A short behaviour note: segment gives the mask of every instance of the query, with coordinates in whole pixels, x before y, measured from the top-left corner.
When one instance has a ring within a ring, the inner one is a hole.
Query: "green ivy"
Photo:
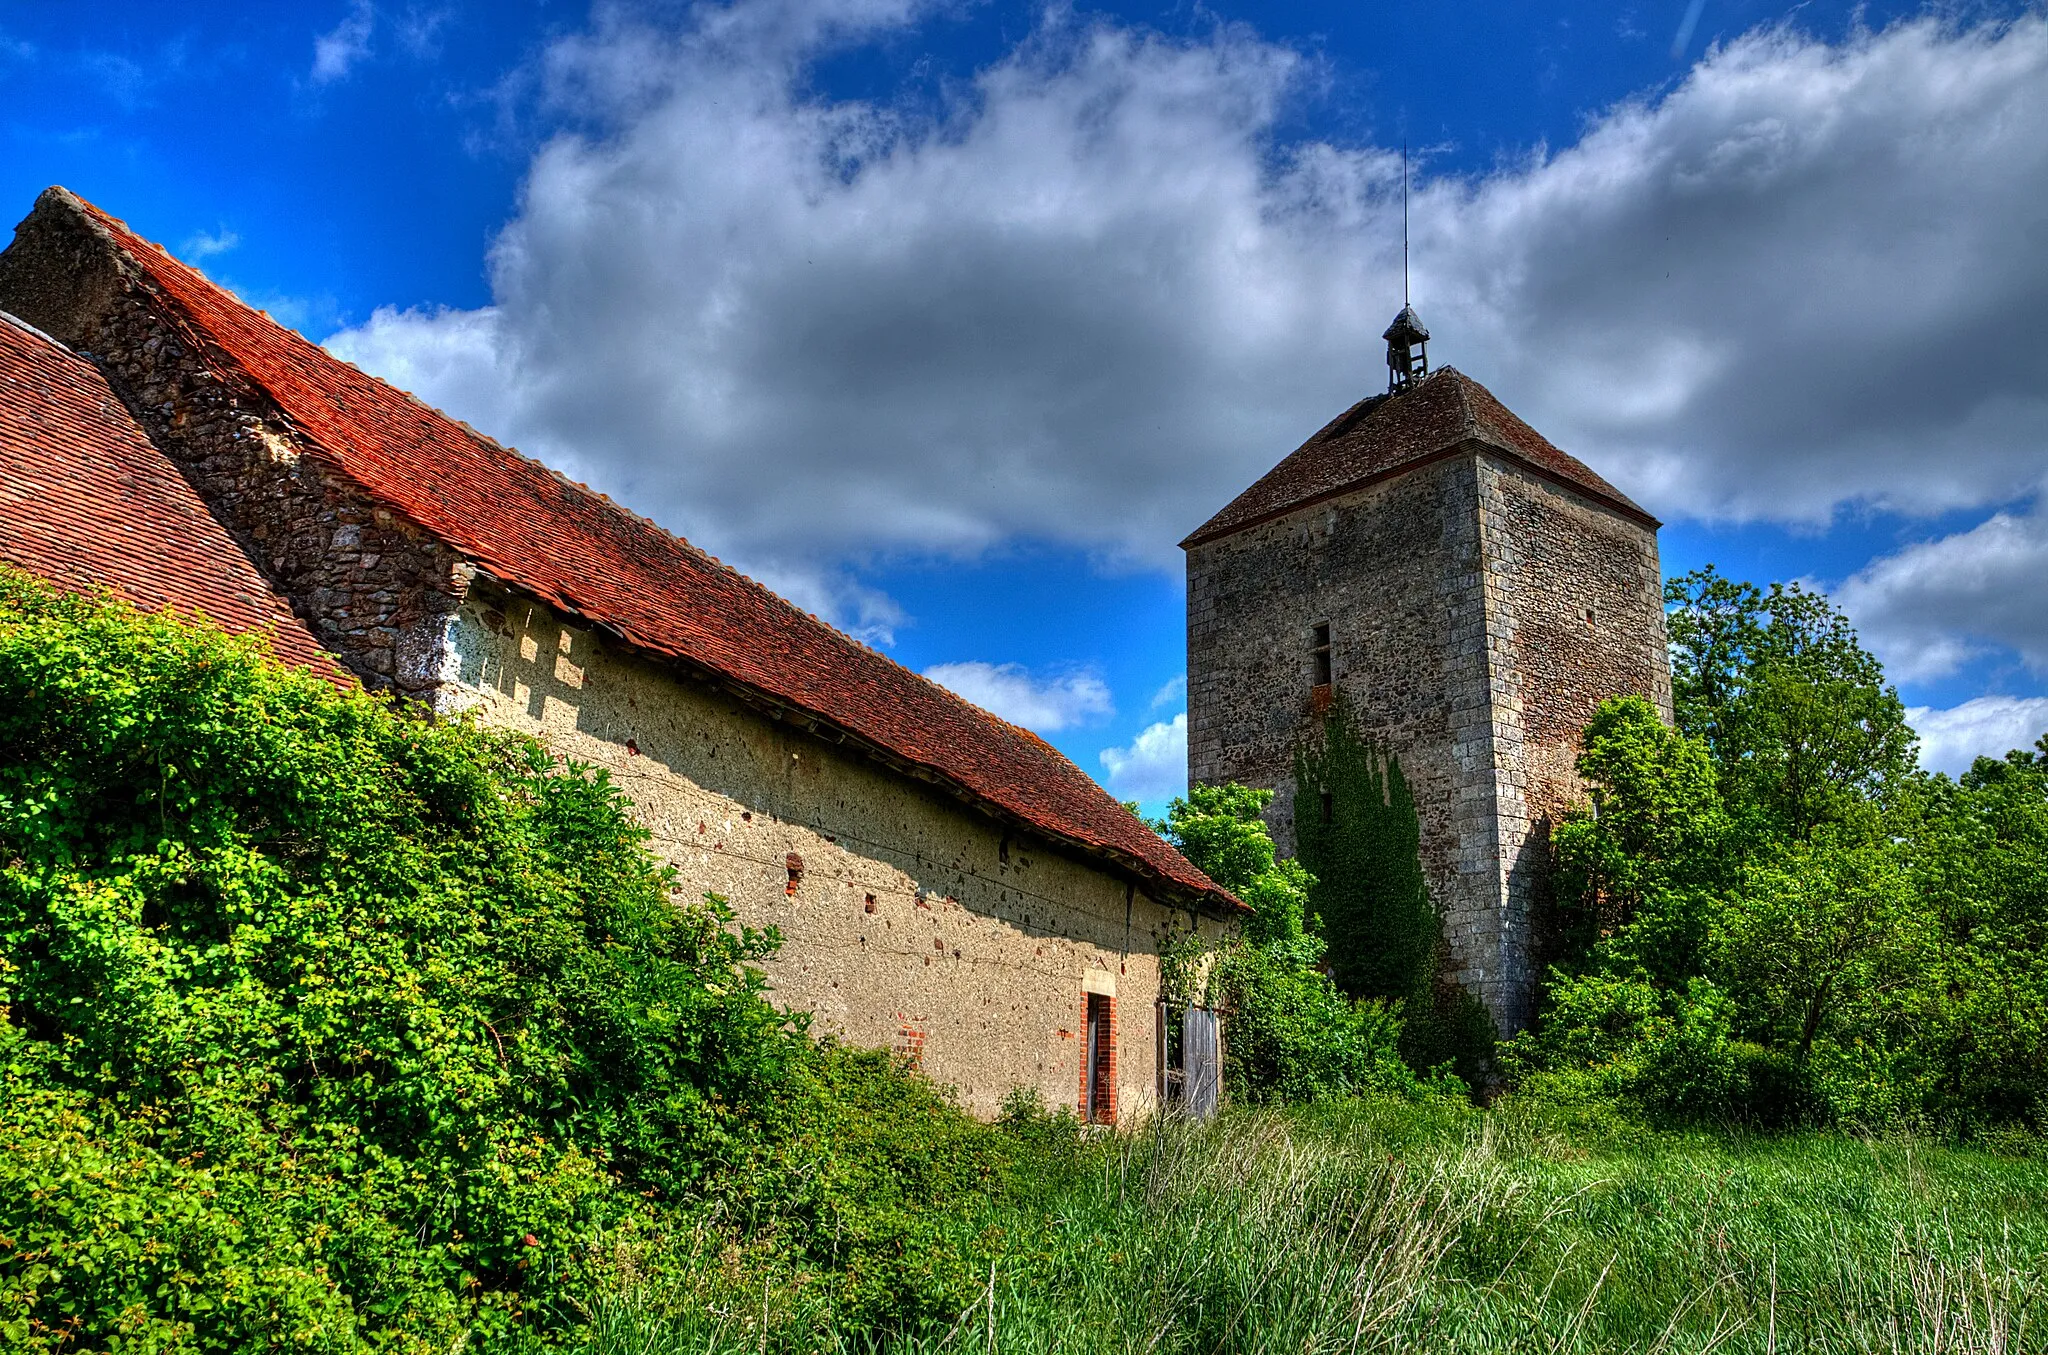
[[[1447,950],[1420,861],[1420,820],[1397,758],[1360,735],[1349,707],[1340,700],[1329,709],[1315,738],[1295,748],[1295,833],[1300,859],[1313,879],[1308,904],[1328,943],[1328,968],[1340,987],[1353,997],[1398,1004],[1404,1016],[1399,1048],[1411,1067],[1423,1072],[1447,1064],[1469,1085],[1489,1079],[1495,1032],[1484,1006],[1446,977]]]

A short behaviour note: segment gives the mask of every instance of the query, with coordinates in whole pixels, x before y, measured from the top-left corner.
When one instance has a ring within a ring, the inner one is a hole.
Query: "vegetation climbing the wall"
[[[1234,785],[1191,787],[1187,798],[1174,800],[1160,829],[1192,862],[1251,906],[1241,935],[1211,959],[1206,997],[1225,1012],[1225,1094],[1239,1102],[1300,1101],[1372,1090],[1423,1093],[1424,1089],[1397,1056],[1401,1022],[1387,1003],[1349,1000],[1321,969],[1326,944],[1307,914],[1314,880],[1297,861],[1278,859],[1263,814],[1273,792]],[[1189,973],[1193,956],[1176,951],[1168,956],[1170,974]],[[1453,1080],[1439,1079],[1429,1090],[1454,1090]]]
[[[82,1349],[516,1349],[565,1328],[626,1250],[657,1272],[709,1236],[823,1273],[812,1286],[876,1331],[956,1310],[980,1274],[977,1248],[934,1242],[1005,1180],[1004,1144],[883,1055],[820,1049],[764,1000],[756,961],[775,938],[733,929],[718,902],[684,899],[648,853],[620,791],[597,770],[558,763],[531,741],[456,721],[428,722],[271,661],[258,641],[47,589],[0,571],[0,1348],[28,1352]]]
[[[1403,1016],[1402,1053],[1412,1067],[1423,1071],[1449,1062],[1466,1082],[1476,1084],[1489,1075],[1493,1038],[1491,1022],[1478,1000],[1449,981],[1444,972],[1447,956],[1441,925],[1420,862],[1420,821],[1397,758],[1363,739],[1347,706],[1339,699],[1326,714],[1315,739],[1296,746],[1294,831],[1300,860],[1310,875],[1309,907],[1328,943],[1328,967],[1341,989],[1353,997],[1398,1004]]]

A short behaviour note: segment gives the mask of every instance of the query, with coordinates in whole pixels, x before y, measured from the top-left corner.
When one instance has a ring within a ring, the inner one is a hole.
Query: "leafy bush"
[[[138,1348],[445,1348],[469,1329],[522,1340],[587,1288],[579,1239],[692,1196],[759,1135],[736,1107],[771,1103],[810,1056],[800,1034],[764,1000],[754,961],[774,938],[732,932],[718,903],[688,903],[647,854],[622,794],[597,770],[557,764],[534,743],[458,721],[431,722],[269,661],[259,642],[0,576],[0,591],[0,1108],[0,1330],[13,1350],[120,1341]]]
[[[1729,997],[1704,978],[1693,978],[1682,991],[1599,975],[1553,975],[1546,1018],[1540,1032],[1526,1032],[1501,1045],[1502,1062],[1522,1091],[1562,1102],[1607,1100],[1626,1106],[1653,1123],[1678,1124],[1707,1121],[1780,1129],[1812,1116],[1815,1101],[1806,1071],[1786,1054],[1734,1036]]]
[[[982,1235],[976,1216],[1014,1188],[1017,1167],[1057,1148],[1061,1125],[1056,1116],[1043,1125],[1013,1111],[1002,1134],[968,1116],[934,1083],[906,1071],[888,1052],[827,1045],[803,1061],[775,1101],[757,1108],[761,1126],[756,1146],[718,1187],[718,1209],[770,1275],[794,1277],[828,1295],[834,1322],[852,1331],[904,1331],[955,1318],[979,1290],[1000,1240]]]

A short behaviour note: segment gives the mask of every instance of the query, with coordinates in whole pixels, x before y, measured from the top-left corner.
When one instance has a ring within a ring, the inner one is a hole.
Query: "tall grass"
[[[1384,1104],[1356,1104],[1307,1113],[1235,1114],[1212,1126],[1163,1123],[1082,1146],[1043,1167],[1032,1190],[962,1224],[963,1230],[1000,1229],[1005,1243],[978,1296],[947,1324],[890,1335],[841,1329],[822,1286],[714,1269],[690,1292],[627,1284],[591,1312],[591,1355],[752,1352],[1070,1352],[1184,1355],[1213,1352],[1526,1351],[2005,1353],[2048,1350],[2048,1163],[1917,1143],[1819,1135],[1764,1139],[1593,1132],[1511,1110],[1481,1116]]]

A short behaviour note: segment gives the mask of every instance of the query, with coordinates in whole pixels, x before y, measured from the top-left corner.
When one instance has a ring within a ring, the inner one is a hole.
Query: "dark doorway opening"
[[[1113,999],[1103,994],[1089,993],[1085,995],[1085,1022],[1086,1040],[1084,1076],[1083,1119],[1089,1123],[1113,1123],[1116,1110],[1113,1010]]]
[[[1180,1005],[1161,998],[1156,1009],[1158,1096],[1162,1110],[1200,1119],[1212,1118],[1221,1102],[1222,1041],[1218,1011],[1195,1005]]]

